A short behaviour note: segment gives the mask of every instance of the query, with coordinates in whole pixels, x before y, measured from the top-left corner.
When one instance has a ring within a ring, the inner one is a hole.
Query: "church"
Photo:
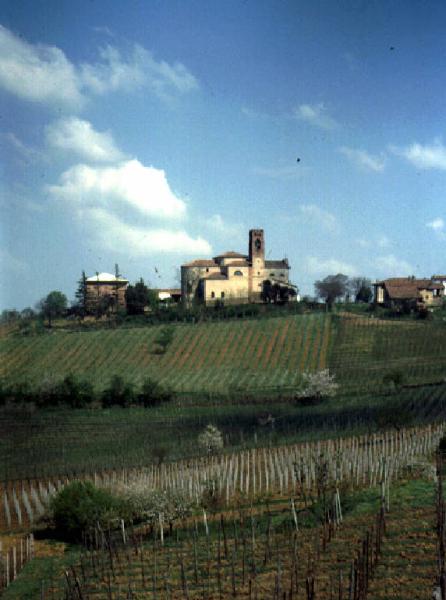
[[[213,306],[217,303],[230,304],[255,303],[264,302],[265,285],[275,285],[277,290],[284,290],[292,296],[296,296],[296,287],[291,284],[289,280],[290,267],[286,258],[279,260],[265,260],[265,246],[264,231],[260,229],[251,229],[249,233],[248,255],[230,251],[226,252],[211,259],[198,259],[181,266],[181,293],[183,303],[188,306],[195,302]]]

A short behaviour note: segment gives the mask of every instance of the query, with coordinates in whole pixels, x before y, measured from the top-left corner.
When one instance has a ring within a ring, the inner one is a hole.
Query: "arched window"
[[[275,277],[275,273],[270,273],[269,276],[271,277]]]
[[[240,270],[236,270],[234,273],[235,276],[243,276],[243,274]]]
[[[213,290],[211,293],[211,298],[215,298],[215,293]]]
[[[221,294],[221,298],[224,298],[225,296],[225,292],[222,291]]]

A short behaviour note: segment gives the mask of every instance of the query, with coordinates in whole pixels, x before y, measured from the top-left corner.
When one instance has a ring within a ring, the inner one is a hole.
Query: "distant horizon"
[[[112,271],[116,262],[131,283],[142,277],[153,288],[175,287],[179,265],[193,259],[211,257],[222,251],[247,249],[247,231],[254,226],[265,229],[267,255],[290,260],[291,278],[303,295],[314,296],[313,282],[337,272],[376,280],[413,275],[418,278],[446,272],[446,154],[444,105],[446,38],[446,5],[438,0],[429,3],[383,2],[372,3],[312,1],[257,2],[177,0],[142,2],[48,0],[40,6],[31,0],[5,1],[0,7],[0,203],[3,213],[0,247],[2,286],[0,310],[32,306],[52,290],[60,290],[72,301],[82,272]]]

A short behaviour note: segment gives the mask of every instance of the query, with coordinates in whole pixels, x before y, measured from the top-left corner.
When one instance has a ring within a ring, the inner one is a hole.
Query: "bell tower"
[[[263,269],[265,265],[264,263],[265,255],[264,237],[264,233],[263,229],[251,229],[249,232],[249,261],[254,269]]]

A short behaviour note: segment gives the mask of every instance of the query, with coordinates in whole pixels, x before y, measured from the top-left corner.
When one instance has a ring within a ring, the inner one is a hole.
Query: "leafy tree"
[[[0,318],[0,322],[3,323],[11,323],[19,319],[20,315],[18,311],[15,309],[4,309],[1,314]]]
[[[87,280],[86,276],[85,271],[82,271],[81,279],[78,282],[78,287],[76,293],[75,292],[77,314],[82,318],[86,315],[87,311]]]
[[[371,301],[372,297],[372,290],[371,283],[370,279],[362,277],[356,277],[350,279],[349,284],[349,289],[354,298],[356,303],[362,302],[367,303]]]
[[[108,527],[111,521],[119,516],[123,504],[108,491],[97,488],[89,481],[74,481],[66,486],[51,500],[50,505],[54,524],[59,534],[69,541],[82,541],[84,534],[95,528],[98,523],[104,528]]]
[[[330,374],[329,369],[325,369],[312,373],[303,373],[303,387],[297,392],[296,397],[304,404],[317,404],[324,398],[332,397],[336,395],[339,385],[334,381],[335,376]]]
[[[216,427],[210,424],[205,428],[205,429],[198,437],[198,445],[208,454],[215,454],[219,453],[222,449],[224,444],[223,441],[223,437],[221,431]]]
[[[346,293],[347,293],[349,280],[347,276],[340,273],[336,275],[329,275],[322,280],[318,280],[314,283],[316,294],[319,298],[323,299],[330,311],[331,310],[333,303],[339,298],[345,297]]]
[[[67,300],[66,295],[59,291],[51,291],[45,298],[40,301],[39,306],[41,313],[43,317],[48,319],[48,327],[51,328],[53,319],[62,316],[66,312],[67,306]]]
[[[132,315],[143,314],[145,307],[150,305],[154,306],[156,303],[156,292],[149,289],[142,278],[134,285],[130,285],[127,287],[125,295],[126,299],[127,312]]]
[[[68,374],[64,379],[57,387],[55,392],[58,397],[58,401],[71,407],[72,408],[83,408],[89,405],[94,400],[94,394],[93,385],[88,381],[80,381],[72,374]]]
[[[282,304],[288,302],[290,298],[296,296],[296,290],[287,286],[276,283],[273,284],[270,280],[264,280],[262,287],[262,298],[265,302],[272,303],[280,303]]]

